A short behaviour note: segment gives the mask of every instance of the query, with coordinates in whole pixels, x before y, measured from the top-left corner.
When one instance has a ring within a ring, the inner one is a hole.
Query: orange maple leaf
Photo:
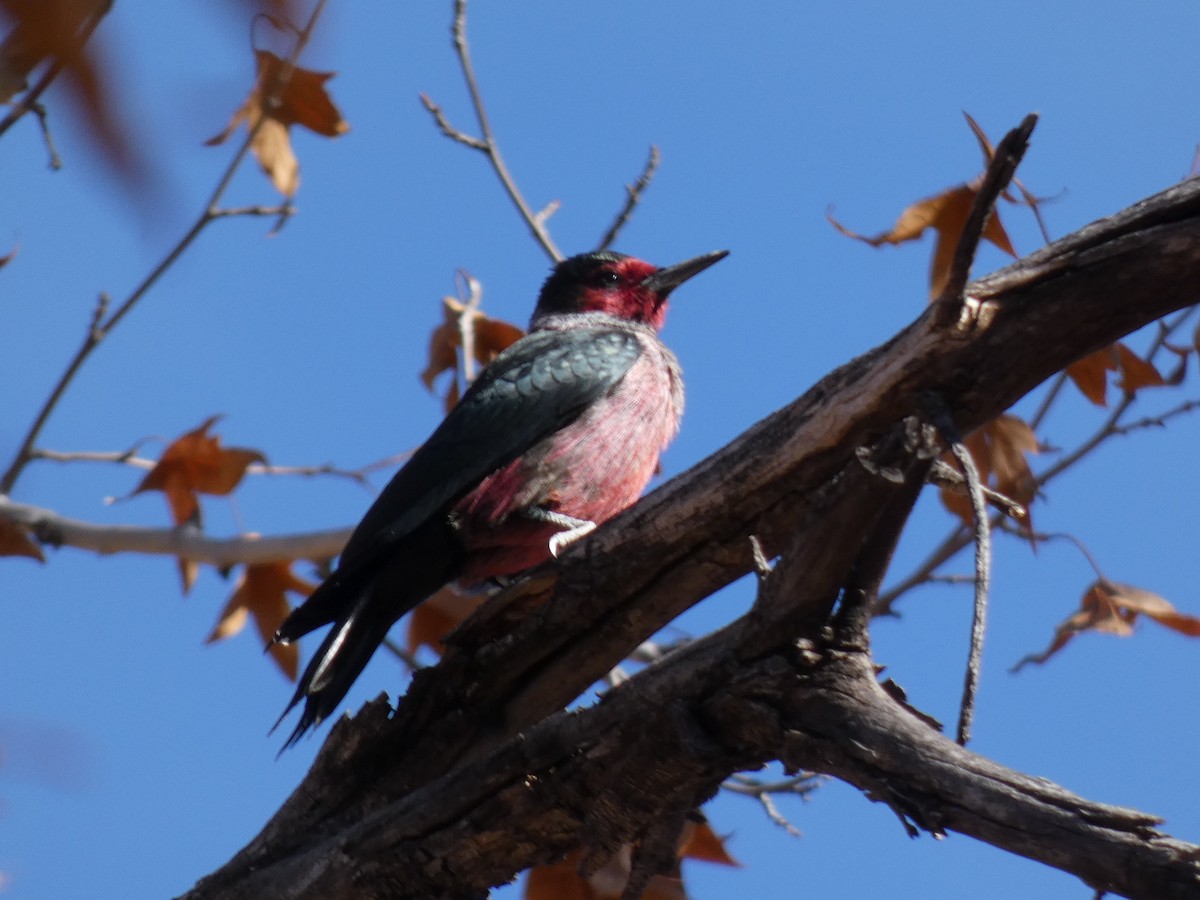
[[[1126,637],[1133,634],[1134,625],[1139,615],[1148,616],[1163,625],[1189,637],[1200,637],[1200,618],[1178,612],[1171,603],[1159,595],[1132,585],[1110,581],[1102,577],[1093,582],[1084,592],[1080,609],[1057,626],[1054,638],[1046,650],[1025,656],[1011,670],[1016,671],[1030,663],[1042,664],[1059,651],[1076,635],[1085,631],[1092,631]]]
[[[873,236],[862,235],[847,228],[827,213],[828,220],[842,234],[876,247],[886,244],[898,244],[919,239],[930,227],[937,233],[930,273],[930,298],[938,298],[945,287],[954,255],[970,212],[983,180],[982,174],[968,182],[951,187],[936,195],[922,199],[908,206],[890,229]],[[985,226],[982,237],[1015,258],[1017,254],[1000,220],[998,211],[994,209]],[[972,118],[964,113],[980,144],[986,166],[990,163],[995,150]]]
[[[580,851],[573,851],[557,862],[532,868],[526,880],[524,900],[620,900],[632,870],[633,844],[624,844],[600,870],[585,878],[578,874]],[[726,850],[723,842],[703,819],[698,822],[687,821],[680,836],[678,859],[689,858],[735,867],[740,865]],[[652,878],[641,896],[645,900],[688,900],[680,869],[677,863],[672,872]]]
[[[458,355],[462,347],[462,323],[465,314],[473,336],[473,359],[485,367],[504,349],[524,335],[523,329],[505,321],[489,317],[477,309],[468,310],[468,306],[454,297],[443,297],[443,322],[435,328],[430,337],[428,362],[420,377],[426,388],[433,392],[436,378],[444,372],[458,373]],[[447,412],[457,403],[461,390],[456,373],[448,388],[444,400],[444,407]]]
[[[471,595],[460,592],[451,585],[447,585],[428,598],[412,611],[409,619],[406,648],[409,654],[414,654],[424,645],[441,654],[444,649],[442,639],[470,615],[485,599],[482,595]]]
[[[317,585],[295,575],[291,569],[293,561],[283,560],[246,566],[206,643],[220,641],[239,633],[244,627],[248,616],[253,616],[258,632],[275,662],[289,680],[295,681],[298,673],[299,652],[297,646],[270,643],[277,629],[291,612],[291,605],[286,595],[290,592],[307,598]]]
[[[41,547],[31,539],[26,528],[18,523],[5,518],[0,518],[0,556],[22,556],[32,558],[44,563],[45,557]]]
[[[252,149],[261,166],[281,194],[292,197],[299,187],[299,164],[291,147],[289,128],[298,124],[326,137],[340,136],[349,130],[349,126],[326,92],[325,83],[337,73],[313,71],[294,66],[281,88],[277,88],[284,73],[284,61],[268,51],[255,50],[257,76],[253,87],[245,102],[234,114],[224,131],[205,142],[209,147],[221,144],[244,122],[249,130],[256,129]],[[268,102],[272,93],[277,94],[277,103]]]
[[[1126,394],[1133,395],[1142,387],[1165,386],[1168,382],[1149,361],[1142,359],[1123,343],[1118,342],[1102,348],[1072,363],[1066,370],[1067,375],[1085,397],[1094,404],[1102,407],[1107,406],[1107,384],[1109,372],[1120,372],[1120,377],[1117,386]]]
[[[174,524],[200,524],[200,509],[196,494],[227,495],[238,485],[250,463],[267,461],[262,453],[253,449],[221,448],[219,437],[207,433],[221,417],[213,415],[195,429],[172,441],[166,448],[156,464],[133,491],[133,495],[150,490],[160,490],[166,495]]]
[[[198,428],[181,436],[167,446],[157,463],[134,490],[130,496],[149,490],[159,490],[165,493],[175,526],[189,525],[198,528],[203,525],[197,494],[227,495],[235,488],[252,462],[265,462],[265,457],[259,451],[236,448],[221,448],[219,438],[206,433],[221,416],[212,416]],[[199,565],[193,561],[180,557],[178,563],[183,594],[188,595],[199,573]]]

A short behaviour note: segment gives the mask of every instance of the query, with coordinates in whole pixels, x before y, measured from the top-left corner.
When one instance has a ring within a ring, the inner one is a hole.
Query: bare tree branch
[[[268,537],[241,536],[230,538],[213,537],[193,528],[154,528],[119,525],[102,525],[66,517],[44,508],[14,502],[0,495],[0,517],[17,522],[29,529],[42,543],[58,546],[69,546],[102,554],[129,553],[167,555],[221,567],[298,559],[324,560],[336,556],[349,538],[352,529],[346,528]]]
[[[711,795],[730,774],[777,758],[787,766],[840,777],[890,805],[911,830],[958,831],[1074,873],[1096,889],[1143,897],[1193,897],[1200,891],[1200,849],[1159,834],[1153,816],[1089,802],[1049,783],[1008,770],[955,745],[876,684],[870,652],[851,629],[829,629],[830,615],[854,568],[875,571],[895,527],[883,512],[905,486],[861,465],[857,448],[878,445],[908,416],[921,417],[920,396],[937,391],[962,434],[992,418],[1069,362],[1196,300],[1200,279],[1200,182],[1177,186],[967,286],[976,314],[941,327],[932,308],[882,346],[834,371],[806,393],[542,568],[490,600],[452,637],[439,664],[418,673],[394,716],[382,699],[335,727],[305,781],[255,840],[188,898],[403,896],[475,897],[523,868],[582,844],[595,862],[619,842],[658,834],[659,822]],[[635,675],[592,708],[566,715],[562,708],[681,611],[755,567],[749,534],[758,537],[764,558],[781,555],[751,613]]]

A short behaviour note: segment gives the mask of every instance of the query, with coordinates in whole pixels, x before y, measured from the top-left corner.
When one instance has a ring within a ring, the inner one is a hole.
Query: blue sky
[[[1019,177],[1040,195],[1056,238],[1186,177],[1197,142],[1194,39],[1200,10],[1184,0],[1132,5],[933,3],[791,4],[475,4],[470,30],[476,66],[504,154],[532,206],[562,201],[549,227],[568,253],[595,246],[654,142],[663,167],[617,247],[664,265],[721,246],[732,256],[679,292],[664,336],[684,363],[690,399],[682,433],[662,461],[666,477],[678,474],[805,389],[828,370],[886,339],[922,308],[930,245],[872,250],[833,232],[825,211],[864,234],[884,229],[908,203],[976,174],[980,155],[960,113],[968,110],[995,139],[1032,110],[1042,117]],[[439,406],[418,383],[427,339],[459,267],[483,280],[485,310],[524,323],[549,263],[516,218],[482,157],[441,138],[416,98],[427,91],[465,131],[475,127],[449,42],[450,3],[333,3],[303,63],[339,73],[329,87],[353,130],[338,140],[295,134],[303,175],[296,217],[274,238],[263,219],[215,223],[86,365],[41,441],[56,450],[120,450],[146,435],[176,436],[218,412],[226,443],[259,448],[275,463],[360,465],[417,445],[437,422]],[[276,761],[279,738],[265,735],[291,692],[249,633],[214,647],[202,644],[233,586],[209,570],[183,600],[171,560],[60,550],[45,564],[0,560],[0,748],[0,864],[12,898],[161,897],[180,893],[243,846],[299,781],[319,744],[309,740]],[[226,4],[160,4],[119,2],[102,27],[131,126],[166,187],[149,208],[136,208],[67,117],[61,94],[47,98],[66,169],[52,174],[32,120],[0,139],[0,251],[17,244],[20,254],[0,275],[0,454],[5,461],[80,339],[99,291],[125,296],[194,220],[234,149],[201,147],[241,102],[253,75],[245,22]],[[1156,812],[1175,836],[1200,841],[1193,688],[1200,644],[1147,623],[1132,640],[1084,635],[1046,666],[1008,675],[1013,661],[1044,646],[1094,576],[1069,544],[1029,547],[1000,539],[974,748],[1007,765],[1056,780],[1087,797]],[[768,822],[752,800],[722,796],[708,811],[743,870],[688,864],[688,884],[695,898],[909,895],[933,898],[1091,896],[1077,880],[962,837],[908,839],[889,810],[834,782],[803,803],[780,800],[781,810],[804,834],[796,840]],[[1038,527],[1077,534],[1112,578],[1144,586],[1196,615],[1194,448],[1200,426],[1190,419],[1114,442],[1055,485],[1036,511]],[[876,656],[922,710],[953,722],[966,649],[970,590],[938,585],[908,595],[900,618],[875,624]],[[370,502],[370,493],[340,481],[248,478],[235,501],[205,499],[209,531],[276,533],[351,525]],[[128,494],[142,473],[116,466],[40,463],[25,472],[14,498],[96,522],[165,525],[165,504],[154,494],[107,506],[104,497]],[[892,570],[902,577],[950,524],[932,495],[921,503]],[[1070,447],[1104,414],[1069,396],[1038,435],[1050,446]],[[701,634],[743,611],[752,591],[744,582],[703,603],[672,630]],[[348,705],[403,686],[400,666],[380,657],[364,673]],[[226,196],[229,206],[277,202],[274,190],[251,163]],[[1005,208],[1003,218],[1020,252],[1040,243],[1030,216]],[[1185,387],[1139,400],[1139,412],[1163,408],[1189,396]],[[989,246],[976,272],[1005,263]]]

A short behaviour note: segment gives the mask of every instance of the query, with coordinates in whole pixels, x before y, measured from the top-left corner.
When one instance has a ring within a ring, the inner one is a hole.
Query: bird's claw
[[[597,527],[595,522],[585,521],[567,530],[554,534],[549,541],[549,549],[552,556],[558,558],[563,549],[575,541],[592,532]]]

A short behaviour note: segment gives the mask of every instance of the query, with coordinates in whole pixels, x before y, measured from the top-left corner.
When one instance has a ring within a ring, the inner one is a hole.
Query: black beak
[[[681,284],[727,256],[729,250],[721,250],[708,253],[668,267],[659,269],[640,282],[643,287],[653,290],[665,296]]]

